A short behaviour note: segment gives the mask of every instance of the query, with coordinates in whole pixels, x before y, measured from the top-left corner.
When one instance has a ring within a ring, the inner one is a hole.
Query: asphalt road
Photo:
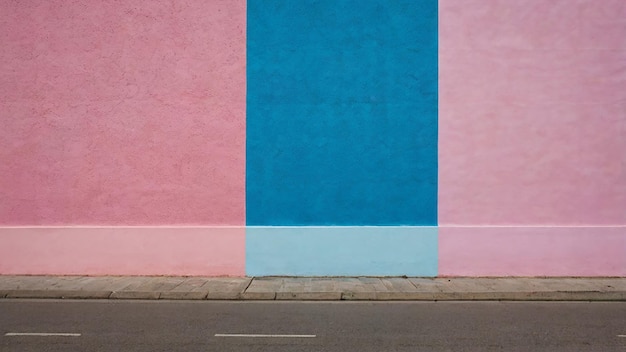
[[[552,302],[364,302],[310,302],[120,301],[108,300],[96,301],[12,300],[0,300],[0,351],[265,351],[552,351],[626,351],[626,303]],[[22,334],[61,333],[70,335],[58,336],[23,335]],[[265,336],[231,336],[231,334],[248,334]],[[266,335],[289,335],[271,337]]]

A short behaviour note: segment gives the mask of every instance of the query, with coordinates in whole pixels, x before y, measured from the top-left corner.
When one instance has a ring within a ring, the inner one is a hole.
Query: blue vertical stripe
[[[247,225],[437,225],[437,0],[388,1],[384,0],[249,0],[247,26],[247,139],[246,206]]]

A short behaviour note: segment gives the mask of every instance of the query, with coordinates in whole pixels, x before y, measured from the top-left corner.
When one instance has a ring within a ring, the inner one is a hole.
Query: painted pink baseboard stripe
[[[0,273],[7,275],[13,274],[86,275],[181,275],[204,276],[245,276],[245,229],[241,227],[82,227],[33,228],[9,227],[0,229]]]
[[[626,276],[626,227],[439,227],[439,276]]]

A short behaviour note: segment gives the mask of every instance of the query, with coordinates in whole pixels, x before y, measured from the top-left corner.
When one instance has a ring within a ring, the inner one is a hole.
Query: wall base
[[[11,275],[147,275],[240,276],[245,275],[245,227],[5,227],[0,229],[0,274]]]
[[[518,226],[502,227],[451,227],[441,226],[439,230],[439,276],[626,276],[626,226],[607,227],[522,227]]]
[[[493,226],[489,227],[455,226],[427,227],[415,226],[289,227],[58,227],[0,227],[0,275],[112,275],[253,276],[470,276],[626,276],[626,226],[546,227]]]
[[[248,275],[255,276],[282,275],[292,276],[437,276],[437,228],[417,226],[335,226],[307,227],[249,227],[245,230],[247,234],[246,249],[246,271]]]

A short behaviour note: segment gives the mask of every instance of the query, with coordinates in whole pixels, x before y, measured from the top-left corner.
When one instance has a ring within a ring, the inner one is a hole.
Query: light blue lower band
[[[400,276],[436,276],[438,259],[438,231],[436,227],[391,226],[375,227],[340,227],[331,226],[327,227],[246,227],[246,273],[250,276]]]

